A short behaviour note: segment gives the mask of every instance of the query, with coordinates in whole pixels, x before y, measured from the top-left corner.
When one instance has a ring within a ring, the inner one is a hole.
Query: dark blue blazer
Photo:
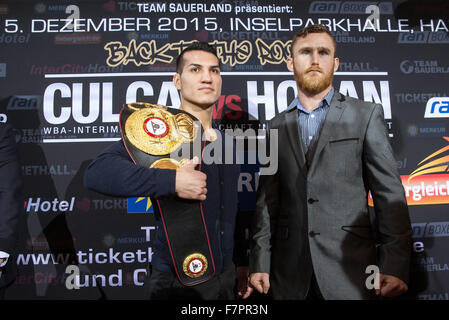
[[[0,288],[12,281],[16,273],[16,267],[13,259],[11,259],[14,252],[17,236],[20,217],[23,212],[23,201],[21,193],[22,178],[17,148],[13,131],[11,126],[4,123],[0,123],[0,250],[11,255],[6,266],[2,268],[2,275],[0,279]]]
[[[247,265],[246,256],[246,248],[240,243],[244,243],[244,233],[235,234],[236,220],[242,221],[237,217],[238,207],[238,192],[237,187],[240,170],[240,165],[222,165],[218,166],[209,166],[203,165],[203,170],[207,175],[208,198],[204,203],[207,228],[214,257],[216,270],[215,275],[220,273],[234,262],[238,266]],[[86,188],[103,194],[121,197],[135,197],[148,196],[154,199],[167,195],[175,193],[176,170],[149,168],[134,164],[128,154],[122,141],[118,141],[107,148],[90,164],[85,173],[84,184]],[[155,249],[155,255],[153,255],[152,265],[161,271],[168,272],[172,267],[168,247],[161,223],[157,206],[154,206],[158,228],[154,245]],[[238,243],[234,246],[235,240]]]

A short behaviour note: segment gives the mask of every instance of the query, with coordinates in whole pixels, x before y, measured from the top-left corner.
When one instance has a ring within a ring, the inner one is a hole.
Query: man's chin
[[[211,107],[215,102],[215,101],[211,102],[202,102],[197,104],[197,106],[204,110],[205,110]]]
[[[198,100],[188,99],[189,103],[195,106],[204,110],[205,110],[211,107],[218,99],[218,98],[215,100],[210,99],[200,99]]]
[[[324,81],[327,79],[322,79],[321,75],[319,79],[315,77],[312,77],[316,79],[310,79],[310,77],[306,78],[303,82],[301,88],[304,92],[310,95],[315,95],[320,93],[324,91],[331,85],[332,81],[332,79],[329,80],[331,81]]]
[[[320,93],[324,91],[328,86],[329,85],[324,85],[320,83],[316,84],[307,84],[302,87],[303,91],[310,95],[315,95]]]
[[[307,89],[309,88],[304,88],[303,90],[307,95],[311,96],[316,95],[324,91],[322,90],[317,88]]]

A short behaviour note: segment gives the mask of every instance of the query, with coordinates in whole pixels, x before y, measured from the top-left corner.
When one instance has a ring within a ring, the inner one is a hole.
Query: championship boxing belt
[[[136,164],[151,168],[175,169],[182,167],[183,163],[191,157],[195,144],[203,149],[201,141],[202,129],[197,119],[184,111],[163,106],[146,103],[125,104],[120,113],[120,129],[125,146],[131,158]],[[193,286],[211,279],[215,272],[215,268],[206,227],[201,200],[188,200],[180,198],[175,195],[171,195],[156,199],[174,267],[178,278],[184,286]],[[181,155],[184,150],[190,150],[186,158]],[[175,153],[180,161],[169,157]],[[200,154],[200,171],[202,157]]]

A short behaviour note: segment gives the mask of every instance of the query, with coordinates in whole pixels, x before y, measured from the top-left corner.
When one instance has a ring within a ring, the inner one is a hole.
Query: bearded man
[[[292,38],[291,57],[287,61],[287,68],[293,72],[297,85],[297,97],[286,110],[268,122],[269,130],[278,130],[279,146],[278,172],[270,176],[261,176],[257,196],[256,211],[251,233],[250,278],[251,287],[243,297],[249,296],[253,288],[262,293],[270,293],[274,299],[369,299],[381,296],[394,297],[407,291],[411,250],[411,226],[404,191],[392,152],[381,105],[350,98],[335,91],[332,85],[333,75],[338,68],[339,60],[336,56],[336,42],[325,26],[313,25],[302,29]],[[374,205],[374,214],[370,216],[368,208],[368,195],[371,191]],[[374,272],[376,281],[370,281],[367,271]]]

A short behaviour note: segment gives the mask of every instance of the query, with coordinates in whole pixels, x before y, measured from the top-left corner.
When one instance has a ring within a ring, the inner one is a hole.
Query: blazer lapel
[[[343,102],[345,101],[345,97],[339,92],[335,92],[330,104],[329,110],[327,114],[322,128],[318,139],[316,147],[312,155],[312,160],[310,168],[311,170],[314,166],[315,160],[328,142],[334,132],[335,124],[339,121],[346,106]]]
[[[307,168],[305,158],[305,148],[302,141],[301,134],[299,129],[298,116],[298,108],[293,108],[285,113],[285,122],[289,140],[294,154],[302,173],[306,176],[307,174]],[[297,99],[295,99],[290,106],[297,105]]]

